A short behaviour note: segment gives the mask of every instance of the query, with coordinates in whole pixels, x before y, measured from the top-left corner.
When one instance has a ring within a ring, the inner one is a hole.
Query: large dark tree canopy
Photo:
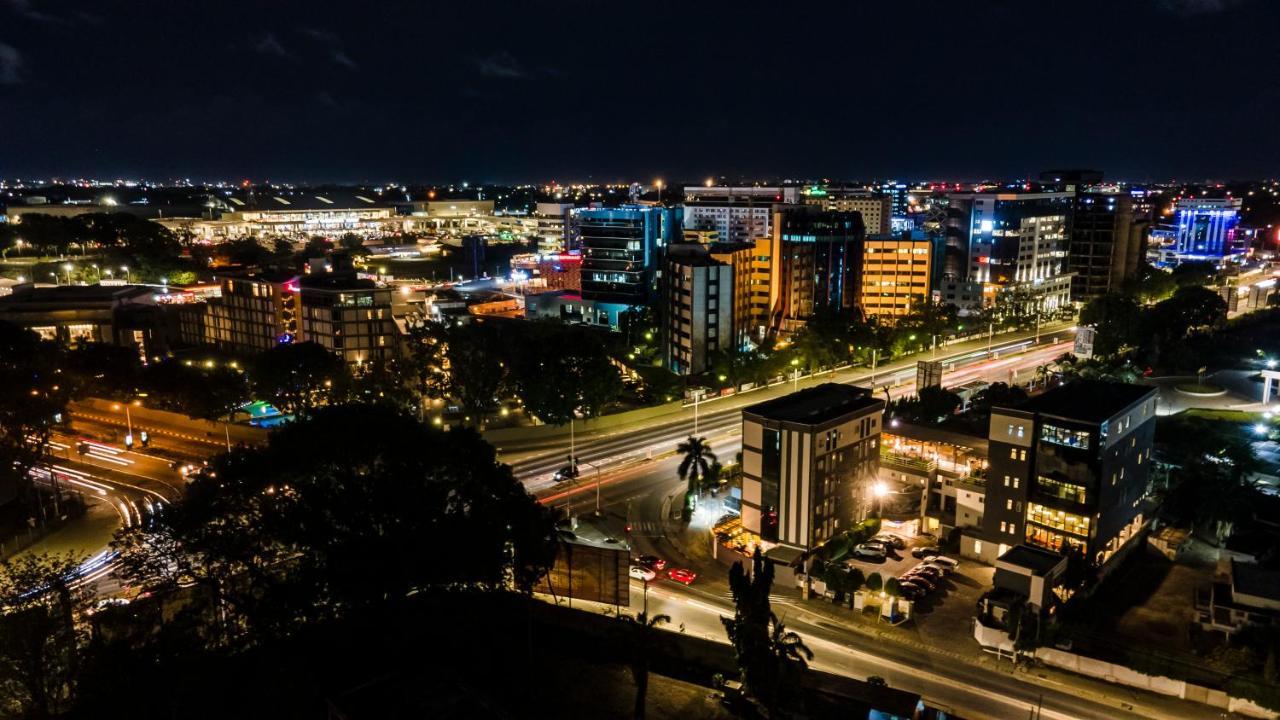
[[[186,500],[162,518],[155,527],[125,534],[119,542],[129,572],[143,585],[163,586],[195,581],[226,600],[252,626],[269,631],[285,631],[298,623],[396,604],[414,591],[489,590],[532,585],[554,558],[553,517],[513,477],[509,467],[498,463],[493,448],[471,430],[437,431],[383,405],[342,405],[320,408],[272,435],[267,448],[238,451],[223,457],[191,484]]]

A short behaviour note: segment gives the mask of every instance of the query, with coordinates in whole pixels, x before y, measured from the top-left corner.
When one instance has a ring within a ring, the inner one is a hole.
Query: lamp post
[[[71,280],[70,272],[74,266],[70,263],[64,263],[62,268],[66,274],[67,284],[71,285]]]
[[[131,284],[131,276],[130,271],[128,266],[122,266],[120,270],[126,274],[126,282]]]
[[[699,387],[693,389],[694,403],[693,435],[697,436],[698,432],[699,406],[699,402],[701,397],[705,392],[704,388]]]
[[[91,264],[91,266],[95,271],[97,278],[98,282],[101,283],[102,277],[102,272],[97,264]]]

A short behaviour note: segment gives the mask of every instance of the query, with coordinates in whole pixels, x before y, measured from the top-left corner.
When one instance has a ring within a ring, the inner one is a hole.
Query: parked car
[[[902,581],[899,586],[899,590],[902,597],[913,602],[923,597],[926,593],[924,589],[919,586],[908,581]]]
[[[643,555],[633,559],[633,564],[641,566],[656,572],[662,571],[666,567],[667,563],[665,560],[653,555]]]
[[[656,576],[656,572],[640,565],[632,565],[629,570],[630,577],[647,582],[652,581]]]
[[[878,545],[874,546],[865,543],[856,546],[852,551],[852,555],[857,558],[882,561],[886,559],[887,554],[882,546]]]
[[[959,567],[959,561],[943,556],[935,556],[925,563],[925,565],[932,565],[940,568],[947,574]]]
[[[872,540],[882,542],[892,546],[895,549],[904,549],[906,544],[902,537],[888,533],[881,533],[874,536]]]
[[[940,568],[927,565],[928,564],[921,564],[911,568],[908,572],[911,574],[922,574],[933,579],[941,580],[945,573]]]
[[[891,552],[892,546],[886,542],[874,539],[870,539],[862,543],[867,546],[880,548],[887,555]]]
[[[579,473],[578,469],[572,465],[566,465],[555,472],[553,476],[553,480],[558,483],[576,478]]]
[[[679,582],[687,586],[691,584],[697,577],[696,573],[686,569],[680,568],[673,568],[666,573],[670,579],[674,581]]]
[[[921,574],[907,574],[900,577],[900,582],[908,582],[921,586],[928,591],[933,593],[937,588],[936,581]]]
[[[941,555],[942,552],[940,548],[931,546],[929,547],[919,547],[912,549],[911,554],[914,558],[921,559],[925,559]]]

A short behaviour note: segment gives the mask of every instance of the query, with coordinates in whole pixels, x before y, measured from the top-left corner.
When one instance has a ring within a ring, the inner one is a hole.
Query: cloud
[[[29,0],[0,0],[0,4],[7,6],[15,13],[20,16],[27,19],[42,22],[59,22],[59,18],[36,9]]]
[[[1250,0],[1158,0],[1158,6],[1166,11],[1185,16],[1195,16],[1222,13],[1244,4]]]
[[[254,44],[254,50],[261,54],[284,58],[292,57],[289,53],[273,33],[267,32],[258,39]]]
[[[19,51],[11,45],[0,42],[0,85],[10,85],[19,83],[22,79],[23,58]]]
[[[475,62],[480,74],[486,77],[505,79],[518,79],[526,77],[527,73],[518,61],[512,55],[505,51],[501,51],[487,57],[476,59]]]
[[[337,44],[340,39],[335,33],[325,30],[317,28],[303,28],[301,32],[311,38],[326,44]]]
[[[357,69],[358,65],[344,50],[337,50],[333,52],[332,57],[333,61],[338,64],[353,69]]]

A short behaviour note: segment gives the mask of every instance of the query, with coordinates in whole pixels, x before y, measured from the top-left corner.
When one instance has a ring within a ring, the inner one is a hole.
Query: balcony
[[[908,454],[895,452],[882,443],[880,455],[880,463],[882,468],[886,468],[917,476],[931,477],[938,467],[937,461]]]

